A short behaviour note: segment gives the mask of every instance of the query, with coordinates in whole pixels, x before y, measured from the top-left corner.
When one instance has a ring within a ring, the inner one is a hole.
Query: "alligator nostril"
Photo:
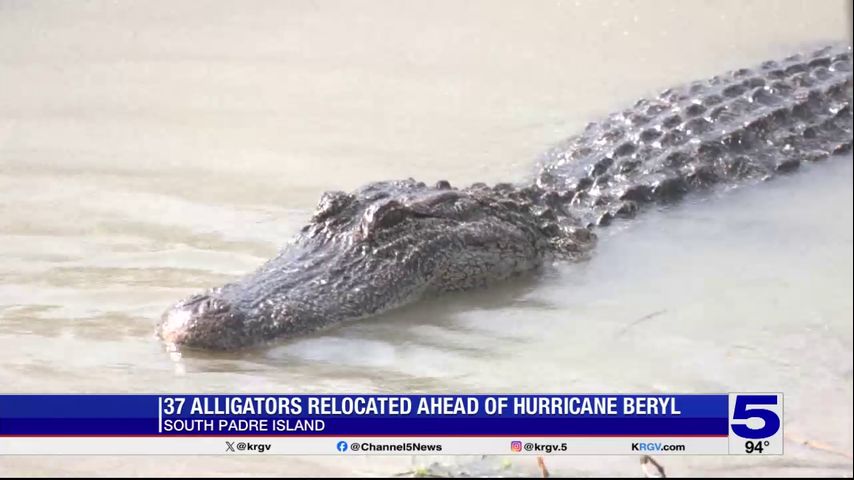
[[[194,310],[184,308],[181,304],[177,304],[162,314],[161,321],[157,328],[157,335],[165,341],[173,343],[182,343],[189,333],[192,320],[194,314]]]
[[[192,310],[194,314],[201,316],[207,313],[213,314],[214,313],[220,313],[228,310],[228,306],[223,302],[211,297],[204,296],[203,298],[195,302],[195,304]]]
[[[173,343],[186,343],[191,340],[194,334],[194,329],[205,329],[209,327],[205,324],[216,320],[216,318],[229,311],[229,306],[224,302],[207,294],[196,294],[174,305],[163,314],[156,333],[164,340]]]
[[[220,348],[233,348],[247,343],[243,314],[228,301],[220,297],[221,289],[212,289],[203,293],[190,296],[174,305],[164,312],[156,329],[156,334],[164,341],[170,344],[192,347]]]

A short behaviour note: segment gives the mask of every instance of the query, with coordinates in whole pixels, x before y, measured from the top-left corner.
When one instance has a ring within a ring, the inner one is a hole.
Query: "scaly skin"
[[[277,338],[289,338],[347,320],[368,317],[433,294],[479,287],[539,269],[550,258],[576,259],[587,254],[595,244],[595,230],[619,217],[631,218],[651,202],[673,202],[687,194],[719,186],[739,186],[796,170],[800,165],[852,150],[852,94],[851,47],[827,48],[667,90],[589,127],[546,154],[535,181],[529,185],[500,184],[490,187],[479,183],[459,190],[440,180],[434,187],[412,180],[371,183],[351,193],[325,192],[313,217],[281,253],[247,276],[180,301],[164,313],[156,332],[167,342],[210,349],[235,349]]]

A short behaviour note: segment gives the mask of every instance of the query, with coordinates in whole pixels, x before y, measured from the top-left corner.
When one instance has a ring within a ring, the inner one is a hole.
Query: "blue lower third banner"
[[[14,454],[386,454],[782,454],[783,394],[736,393],[715,395],[570,395],[566,394],[534,395],[0,395],[0,455]]]

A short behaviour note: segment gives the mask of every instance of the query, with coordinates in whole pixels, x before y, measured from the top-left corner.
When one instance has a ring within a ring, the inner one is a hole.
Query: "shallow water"
[[[606,230],[590,262],[550,266],[542,275],[483,291],[448,296],[305,338],[239,354],[171,353],[152,336],[154,323],[166,306],[189,293],[247,273],[269,257],[305,222],[322,190],[352,188],[369,181],[410,176],[429,182],[445,177],[455,184],[517,180],[531,174],[535,156],[591,120],[672,84],[696,79],[846,37],[842,2],[538,2],[534,5],[463,2],[408,4],[393,2],[255,2],[35,3],[0,1],[0,208],[0,389],[5,392],[670,392],[783,391],[786,396],[786,456],[768,459],[674,458],[664,461],[670,474],[852,474],[852,157],[838,157],[766,184],[689,201]],[[0,458],[0,474],[387,474],[410,469],[410,459],[388,458],[32,458]],[[553,474],[638,475],[636,458],[549,458]],[[534,463],[516,459],[510,473],[534,473]],[[799,445],[801,438],[818,442],[849,457]]]

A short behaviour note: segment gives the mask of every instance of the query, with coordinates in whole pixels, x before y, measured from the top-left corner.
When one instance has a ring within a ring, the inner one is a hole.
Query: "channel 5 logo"
[[[747,454],[782,455],[784,442],[783,435],[783,395],[779,393],[729,393],[729,454]]]
[[[730,415],[730,420],[732,432],[740,437],[747,439],[763,439],[773,436],[780,430],[781,420],[782,396],[775,394],[737,394]]]
[[[516,452],[521,452],[522,450],[522,442],[520,441],[511,441],[511,451]]]

